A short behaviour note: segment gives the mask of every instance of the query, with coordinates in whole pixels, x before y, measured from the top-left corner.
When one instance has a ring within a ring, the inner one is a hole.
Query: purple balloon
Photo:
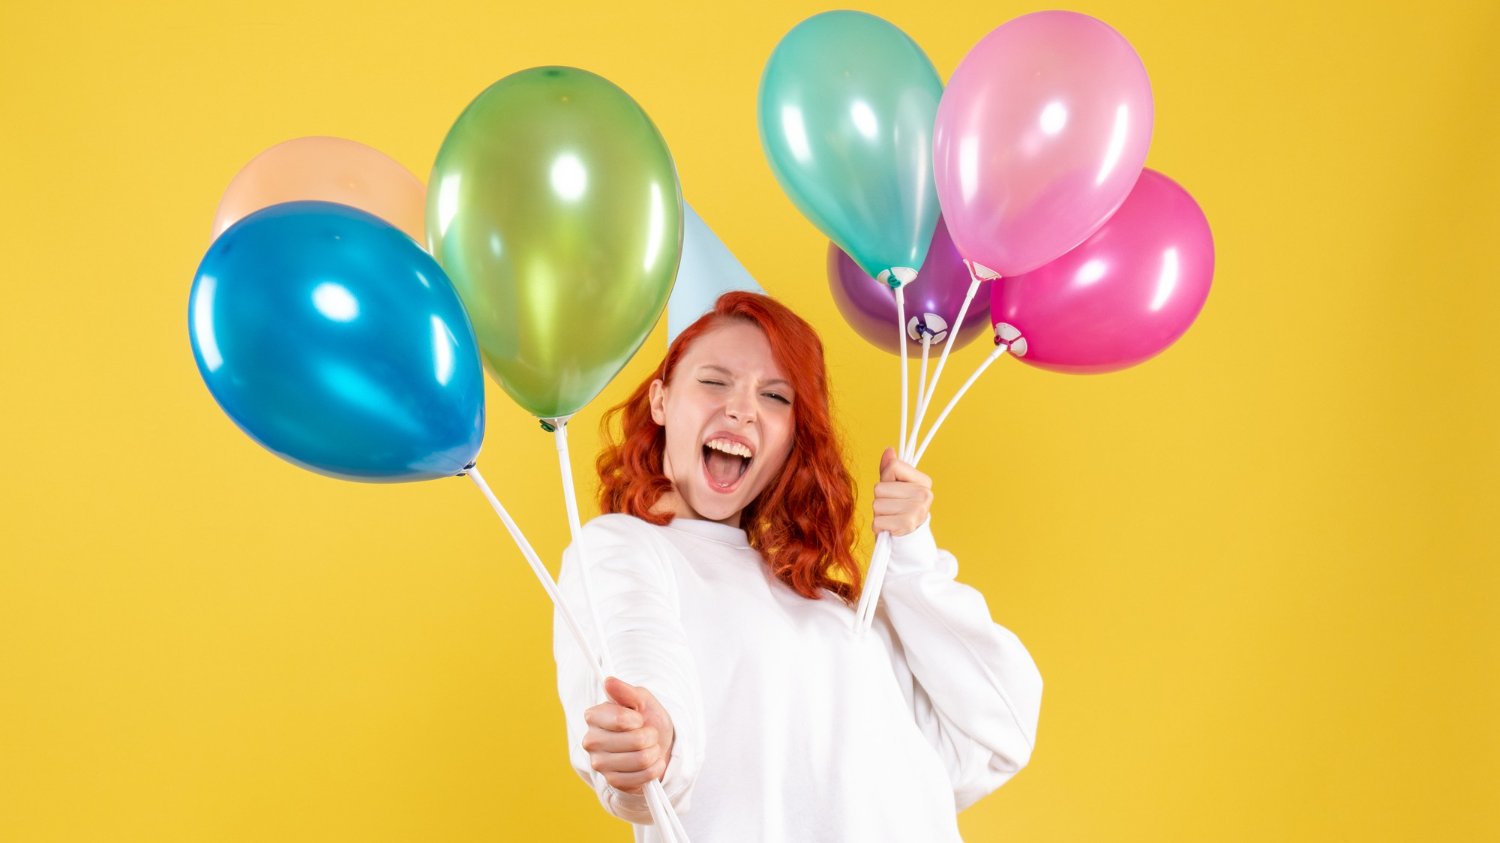
[[[1104,225],[1072,251],[1034,271],[993,281],[990,316],[999,340],[1010,343],[1011,355],[1038,368],[1071,373],[1102,373],[1139,364],[1165,350],[1187,330],[1202,309],[1209,291],[1214,263],[1213,239],[1204,213],[1185,190],[1163,174],[1145,168],[1125,202]]]
[[[909,354],[921,355],[921,336],[925,330],[932,338],[932,354],[938,354],[958,313],[971,282],[971,277],[940,216],[926,258],[915,280],[904,288]],[[831,294],[841,314],[851,327],[869,342],[891,354],[898,354],[895,296],[890,287],[868,275],[846,253],[830,242],[827,254],[827,272]],[[989,331],[982,313],[992,282],[987,280],[980,284],[954,343],[956,350]]]

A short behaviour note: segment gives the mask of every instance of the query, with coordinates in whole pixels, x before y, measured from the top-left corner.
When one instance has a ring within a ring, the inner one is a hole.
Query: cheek
[[[778,472],[789,458],[794,443],[793,428],[790,418],[778,423],[775,431],[767,430],[768,435],[765,444],[773,449],[774,453],[778,454],[778,462],[775,466]]]
[[[689,467],[690,447],[681,434],[674,436],[669,430],[666,442],[666,454],[671,472],[680,475],[683,470]]]
[[[688,477],[690,472],[696,470],[700,454],[694,424],[686,408],[679,405],[669,410],[665,427],[665,449],[671,473],[678,479]]]

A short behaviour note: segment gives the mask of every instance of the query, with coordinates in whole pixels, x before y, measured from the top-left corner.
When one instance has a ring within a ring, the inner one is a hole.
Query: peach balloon
[[[300,200],[323,200],[351,206],[375,215],[405,232],[425,248],[425,187],[419,179],[395,160],[375,149],[353,141],[331,137],[306,137],[285,141],[255,156],[231,181],[217,209],[212,232],[215,238],[244,216],[271,205]]]

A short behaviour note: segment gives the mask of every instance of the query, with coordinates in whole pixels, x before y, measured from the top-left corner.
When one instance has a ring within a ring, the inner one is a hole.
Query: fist
[[[931,478],[897,458],[894,449],[886,448],[882,455],[879,481],[875,487],[872,528],[876,533],[889,532],[894,536],[906,535],[919,527],[928,517],[933,496]]]
[[[641,794],[649,782],[663,778],[669,762],[675,735],[671,717],[646,687],[629,685],[616,677],[608,677],[603,688],[612,701],[598,704],[585,711],[585,720],[589,727],[581,744],[589,754],[592,768],[602,774],[611,786],[624,793]]]

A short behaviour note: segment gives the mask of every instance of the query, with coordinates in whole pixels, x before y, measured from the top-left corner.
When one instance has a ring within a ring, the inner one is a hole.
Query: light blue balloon
[[[459,474],[477,457],[484,431],[484,379],[474,330],[457,294],[440,266],[406,234],[369,213],[336,203],[304,201],[272,206],[241,219],[214,242],[200,265],[190,296],[189,335],[198,370],[220,407],[256,442],[297,466],[342,479],[377,482],[422,480]]]
[[[940,213],[933,172],[934,124],[943,86],[937,71],[920,47],[893,24],[862,11],[829,11],[800,22],[777,44],[764,70],[758,96],[758,124],[762,145],[776,179],[801,212],[870,275],[896,287],[909,281],[924,261]]]
[[[673,289],[668,302],[668,344],[699,318],[712,310],[718,297],[726,292],[738,290],[765,293],[744,267],[690,205],[684,203],[684,227],[682,255]]]

